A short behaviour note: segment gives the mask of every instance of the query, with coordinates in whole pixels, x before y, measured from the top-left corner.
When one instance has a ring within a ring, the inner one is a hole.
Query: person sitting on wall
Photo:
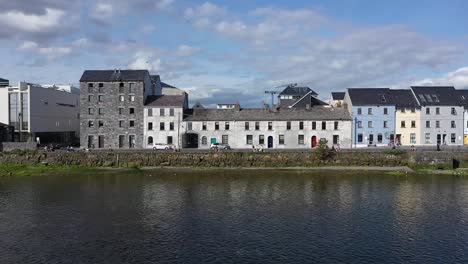
[[[416,149],[414,145],[411,145],[411,151],[416,151]]]

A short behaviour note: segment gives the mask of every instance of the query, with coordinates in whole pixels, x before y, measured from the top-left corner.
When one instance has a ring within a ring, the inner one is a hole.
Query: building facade
[[[144,103],[149,96],[160,94],[160,86],[155,85],[151,79],[148,71],[144,70],[89,70],[84,72],[80,80],[80,92],[81,116],[80,125],[81,129],[80,138],[81,147],[88,148],[107,149],[124,148],[142,148],[146,146],[144,136]]]
[[[420,145],[422,141],[421,138],[421,129],[422,125],[421,120],[421,109],[418,103],[409,89],[399,89],[395,90],[390,90],[391,95],[396,107],[395,120],[395,145],[413,146]]]
[[[47,86],[38,85],[24,82],[20,82],[18,86],[14,87],[4,87],[0,88],[0,122],[14,126],[15,141],[35,141],[39,140],[40,143],[64,143],[71,144],[77,141],[80,129],[79,122],[80,107],[78,90],[75,88],[68,91],[64,91],[53,85]]]

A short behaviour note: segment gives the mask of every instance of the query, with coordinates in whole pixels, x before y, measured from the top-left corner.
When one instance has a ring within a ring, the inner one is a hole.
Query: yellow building
[[[412,94],[411,90],[392,90],[393,97],[396,103],[395,124],[395,144],[404,146],[419,145],[423,144],[421,136],[421,110],[418,103]]]

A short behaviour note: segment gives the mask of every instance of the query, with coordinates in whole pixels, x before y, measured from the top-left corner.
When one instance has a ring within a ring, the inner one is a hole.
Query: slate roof
[[[460,93],[452,86],[412,86],[411,88],[416,96],[416,98],[421,105],[437,105],[444,106],[459,105],[461,104],[460,99]]]
[[[332,99],[335,100],[343,100],[345,96],[345,92],[332,92],[331,95],[332,95]]]
[[[348,93],[351,101],[353,105],[395,105],[390,89],[388,88],[348,88]]]
[[[309,109],[299,108],[280,109],[275,111],[265,108],[231,109],[232,110],[212,109],[194,109],[187,112],[188,115],[184,117],[184,121],[281,121],[304,120],[352,120],[349,112],[341,108],[340,109],[321,106],[316,106]]]
[[[162,82],[161,83],[161,87],[164,88],[178,88],[176,87],[175,87],[166,83]]]
[[[407,89],[393,89],[389,91],[392,95],[392,99],[395,104],[397,108],[415,108],[419,107],[418,101],[415,98],[411,90]]]
[[[148,96],[145,102],[145,106],[166,107],[184,107],[186,97],[182,95],[159,95],[155,96]]]
[[[129,81],[144,81],[149,74],[148,70],[85,70],[79,82],[108,82]]]
[[[0,82],[9,82],[9,80],[1,78],[0,77]]]
[[[312,92],[313,97],[314,96],[318,95],[317,93],[308,87],[297,87],[289,86],[283,90],[279,95],[286,95],[299,96],[303,96],[310,92]]]

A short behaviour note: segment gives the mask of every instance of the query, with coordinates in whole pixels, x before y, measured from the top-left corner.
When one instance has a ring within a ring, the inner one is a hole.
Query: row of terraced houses
[[[308,149],[316,147],[320,139],[325,139],[329,145],[342,148],[386,146],[393,145],[462,145],[468,143],[468,90],[457,90],[453,87],[411,87],[407,89],[372,88],[350,88],[343,92],[332,93],[329,104],[318,99],[318,94],[308,87],[287,86],[278,96],[278,105],[258,108],[243,108],[239,103],[221,104],[211,108],[207,108],[200,104],[188,108],[188,94],[182,90],[161,81],[159,75],[151,75],[145,70],[92,70],[84,72],[80,80],[80,118],[80,138],[81,146],[87,148],[101,148],[105,149],[152,148],[154,144],[167,144],[179,148],[191,148],[208,149],[212,143],[229,144],[232,148],[247,149],[256,146],[275,149]]]

